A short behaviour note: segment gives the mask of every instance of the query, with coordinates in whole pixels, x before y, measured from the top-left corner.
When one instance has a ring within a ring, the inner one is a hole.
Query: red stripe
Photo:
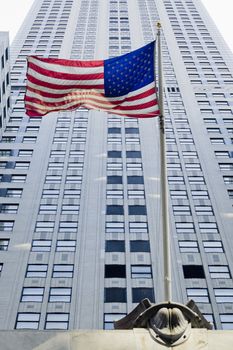
[[[125,116],[135,118],[150,118],[161,115],[159,110],[155,110],[157,111],[150,112],[140,113],[132,115],[133,114],[125,113],[123,116],[121,113],[120,116],[124,117]],[[55,109],[52,111],[50,111],[42,113],[37,112],[35,109],[31,109],[31,107],[26,105],[26,112],[29,117],[34,117],[43,116],[51,112],[58,112],[62,110],[60,109]],[[80,107],[82,107],[96,110],[96,108],[95,107],[91,108],[88,105],[88,107],[84,104],[78,104],[71,107],[66,108],[65,110],[75,110]],[[109,111],[109,113],[119,115],[119,114],[117,111]]]
[[[52,71],[42,68],[30,62],[28,67],[35,71],[44,76],[53,78],[57,79],[66,80],[93,80],[104,79],[104,72],[92,74],[78,74],[64,73]]]
[[[33,59],[48,63],[49,64],[55,64],[63,66],[78,67],[87,67],[85,68],[91,67],[100,67],[104,65],[104,61],[103,60],[87,61],[69,60],[63,59],[49,58],[45,58],[34,56],[29,56],[28,59],[30,65],[30,57],[34,58]]]
[[[125,101],[134,101],[140,99],[145,98],[155,93],[156,92],[154,87],[150,89],[138,94],[133,96],[127,97]]]
[[[48,88],[57,90],[74,89],[74,88],[81,89],[92,89],[103,90],[104,88],[104,84],[94,85],[84,85],[78,84],[68,85],[64,85],[54,84],[42,81],[28,74],[27,75],[27,79],[32,83],[36,85],[41,86]]]

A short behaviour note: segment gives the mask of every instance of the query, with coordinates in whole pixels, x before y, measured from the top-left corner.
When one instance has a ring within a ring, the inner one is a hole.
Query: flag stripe
[[[24,101],[29,101],[33,99],[37,99],[38,103],[45,104],[53,106],[52,105],[60,102],[64,102],[64,97],[66,96],[65,100],[69,101],[77,99],[81,95],[82,97],[91,95],[98,100],[103,102],[103,104],[105,100],[107,104],[111,105],[118,105],[119,103],[124,104],[124,103],[133,104],[140,99],[140,100],[145,99],[153,95],[153,99],[157,99],[155,94],[154,89],[149,89],[139,94],[132,96],[127,95],[117,100],[116,98],[108,99],[103,94],[97,93],[93,90],[92,91],[88,90],[82,90],[82,94],[78,91],[74,91],[69,94],[65,94],[61,96],[58,94],[55,95],[51,94],[43,93],[43,98],[41,98],[42,94],[42,91],[37,92],[37,90],[29,88],[26,96]]]
[[[48,69],[44,69],[33,63],[30,64],[29,74],[35,73],[36,72],[43,76],[49,77],[54,79],[74,80],[78,81],[79,80],[91,80],[104,79],[104,74],[103,69],[98,73],[94,73],[85,74],[83,71],[81,74],[77,73],[75,74],[69,73],[63,72],[65,71],[60,72]]]
[[[85,68],[99,67],[103,66],[103,60],[85,61],[78,60],[60,59],[52,58],[54,59],[49,58],[45,58],[34,56],[29,56],[28,59],[28,63],[33,60],[37,62],[45,62],[45,63],[50,65],[50,64],[68,67],[87,67]]]
[[[30,75],[26,75],[28,80],[36,85],[43,87],[52,89],[53,91],[58,90],[58,91],[64,89],[64,88],[69,89],[93,89],[93,87],[102,91],[104,91],[104,86],[103,82],[99,82],[97,81],[96,85],[91,83],[88,80],[87,82],[83,81],[82,84],[72,83],[74,84],[61,85],[65,82],[61,81],[56,84],[52,83],[44,77],[44,81],[39,79],[35,78],[35,76]],[[98,82],[99,84],[99,85],[97,84]]]
[[[67,66],[56,64],[51,62],[51,58],[49,63],[39,60],[38,60],[34,57],[29,57],[28,60],[28,64],[31,66],[33,64],[38,67],[47,70],[55,72],[71,74],[86,74],[93,73],[95,74],[100,73],[104,71],[104,61],[100,61],[102,65],[94,66],[96,65],[90,66],[86,66],[86,61],[76,61],[78,62],[82,64],[83,65],[77,66]]]

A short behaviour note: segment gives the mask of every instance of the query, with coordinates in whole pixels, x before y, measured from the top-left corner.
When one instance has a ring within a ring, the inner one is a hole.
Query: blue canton
[[[154,81],[154,52],[155,42],[151,42],[145,46],[130,53],[121,56],[108,59],[104,61],[104,79],[105,97],[116,97],[125,95],[132,91],[137,90],[145,86]]]

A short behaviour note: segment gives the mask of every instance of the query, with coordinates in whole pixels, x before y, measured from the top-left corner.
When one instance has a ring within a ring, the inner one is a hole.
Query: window
[[[139,303],[142,299],[147,298],[152,302],[155,302],[154,292],[153,288],[132,288],[132,302],[135,303]]]
[[[218,231],[217,224],[213,222],[214,223],[210,222],[203,222],[205,223],[200,222],[199,225],[200,231],[202,234],[209,233],[218,233]]]
[[[148,240],[131,240],[130,243],[130,252],[150,252],[150,244]]]
[[[107,193],[106,194],[107,198],[111,199],[116,198],[121,199],[119,198],[123,198],[123,190],[116,190],[112,189],[114,190],[107,190]]]
[[[57,252],[75,252],[76,248],[76,240],[57,240],[56,249]]]
[[[220,318],[222,326],[223,329],[226,330],[232,330],[233,328],[233,314],[220,314]]]
[[[124,215],[124,210],[123,205],[107,205],[106,212],[107,215]]]
[[[23,183],[26,181],[26,175],[12,175],[11,178],[11,182],[14,183],[18,182]]]
[[[197,241],[181,241],[177,242],[179,243],[180,252],[183,253],[198,253],[199,251],[199,249]]]
[[[41,206],[40,204],[39,210],[39,214],[56,214],[57,210],[57,205],[49,205],[51,204],[46,205],[42,204]]]
[[[44,288],[34,287],[24,287],[22,292],[21,301],[22,302],[42,302],[43,300]]]
[[[220,170],[225,171],[233,171],[233,163],[219,163]]]
[[[14,222],[15,221],[4,221],[0,220],[0,231],[4,231],[11,232],[13,230]]]
[[[219,279],[224,278],[222,279],[227,279],[231,278],[229,268],[228,266],[222,266],[224,265],[219,266],[215,265],[209,265],[209,271],[211,278],[215,278]]]
[[[11,240],[7,239],[0,239],[0,251],[7,251],[8,249],[9,241]]]
[[[22,157],[27,156],[32,156],[33,152],[33,150],[23,149],[25,150],[19,150],[19,153],[18,154],[20,158],[22,155]]]
[[[105,265],[105,278],[126,278],[126,269],[125,265],[121,265],[117,264],[115,265]]]
[[[76,233],[78,228],[78,224],[79,223],[75,222],[63,221],[65,222],[60,222],[59,228],[59,232],[72,232]]]
[[[39,325],[40,315],[40,313],[18,313],[15,327],[17,329],[38,329]]]
[[[49,252],[51,249],[51,245],[52,241],[50,240],[34,240],[33,239],[32,244],[31,250],[35,252]]]
[[[215,214],[213,212],[213,208],[210,206],[195,206],[195,210],[197,215],[211,215]]]
[[[173,185],[180,184],[184,184],[184,178],[181,176],[168,176],[168,183],[171,184],[175,184]]]
[[[190,176],[188,177],[189,181],[189,182],[191,185],[196,184],[205,184],[204,177],[200,176]]]
[[[233,176],[223,176],[224,182],[226,184],[233,184]]]
[[[194,228],[194,224],[189,222],[177,222],[176,225],[176,229],[177,233],[181,234],[188,233],[193,233],[195,232]]]
[[[128,184],[144,184],[144,180],[143,176],[127,176],[127,180]]]
[[[124,233],[124,222],[117,221],[115,222],[106,222],[106,232],[109,233]]]
[[[144,190],[141,190],[136,189],[132,190],[128,190],[128,198],[130,199],[143,198],[141,199],[145,198],[145,194]]]
[[[114,328],[114,321],[116,321],[124,317],[126,314],[115,313],[115,314],[106,313],[105,315],[104,313],[104,329],[107,330],[113,330]]]
[[[174,215],[191,215],[191,210],[189,206],[187,205],[188,206],[178,205],[173,205],[172,209],[173,208]]]
[[[35,231],[38,232],[53,232],[54,226],[54,222],[38,221],[36,223]]]
[[[52,277],[55,278],[71,278],[73,277],[74,265],[70,264],[71,265],[63,264],[56,264],[54,265],[53,266],[53,270]]]
[[[108,252],[125,252],[125,241],[121,240],[106,240],[105,243],[105,251]]]
[[[67,313],[47,313],[46,317],[45,328],[46,329],[68,329],[69,318],[69,314]]]
[[[126,288],[121,288],[113,287],[111,288],[105,288],[105,302],[110,303],[108,302],[112,303],[116,302],[121,303],[125,303],[127,302],[126,295]]]
[[[232,303],[233,301],[233,289],[227,288],[218,288],[214,289],[215,296],[216,298],[216,302],[219,303]]]
[[[47,272],[48,266],[47,264],[28,264],[27,266],[26,277],[34,277],[43,278],[47,276]]]
[[[15,162],[15,169],[29,169],[30,163],[31,162]]]
[[[112,176],[107,176],[107,184],[120,184],[124,183],[122,181],[122,176],[114,175],[110,175]]]
[[[0,207],[0,213],[14,214],[17,213],[18,209],[18,204],[1,204]]]
[[[108,151],[108,158],[121,158],[122,154],[121,156],[121,151]]]
[[[126,157],[129,158],[141,158],[141,152],[139,151],[126,151]]]
[[[129,222],[129,229],[130,233],[147,233],[148,231],[148,227],[147,222],[138,222],[132,221],[134,222]]]
[[[185,280],[186,279],[192,278],[203,279],[205,278],[205,275],[204,270],[202,265],[183,265],[183,271]]]
[[[23,189],[6,189],[6,197],[10,197],[19,198],[22,196]]]
[[[3,263],[0,263],[0,276],[3,268]]]
[[[195,190],[191,191],[193,199],[207,199],[209,198],[208,193],[208,191],[204,190]]]
[[[49,298],[49,302],[67,302],[67,303],[71,301],[71,294],[72,288],[61,288],[58,287],[54,288],[50,288]]]
[[[223,251],[223,246],[221,241],[203,241],[203,244],[205,252],[210,253],[223,252],[224,250]]]
[[[187,296],[189,299],[193,299],[195,302],[200,303],[209,303],[209,301],[208,290],[205,288],[188,288],[186,289],[187,293]]]
[[[146,206],[144,205],[129,205],[128,208],[129,211],[129,215],[147,215],[147,213]]]
[[[131,265],[131,278],[152,278],[152,272],[151,265]]]

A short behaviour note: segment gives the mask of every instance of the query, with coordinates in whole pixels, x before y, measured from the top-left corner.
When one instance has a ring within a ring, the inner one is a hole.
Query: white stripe
[[[38,85],[30,82],[31,81],[27,81],[27,86],[32,88],[38,91],[38,94],[40,91],[53,94],[65,94],[72,93],[72,92],[77,90],[77,88],[74,84],[74,88],[67,88],[66,90],[64,85],[64,89],[60,90],[56,89],[48,88],[41,86]],[[98,93],[104,93],[104,89],[97,89]],[[29,92],[29,91],[30,90],[26,91]]]
[[[103,73],[104,69],[103,65],[99,67],[80,67],[66,66],[53,63],[44,62],[34,57],[28,57],[28,61],[29,63],[31,62],[39,67],[50,71],[62,73],[71,74],[90,74]]]
[[[82,80],[73,80],[59,79],[51,77],[47,77],[46,75],[43,75],[30,68],[28,70],[28,75],[30,75],[35,78],[46,83],[55,84],[62,86],[69,85],[95,85],[104,84],[104,79]]]

